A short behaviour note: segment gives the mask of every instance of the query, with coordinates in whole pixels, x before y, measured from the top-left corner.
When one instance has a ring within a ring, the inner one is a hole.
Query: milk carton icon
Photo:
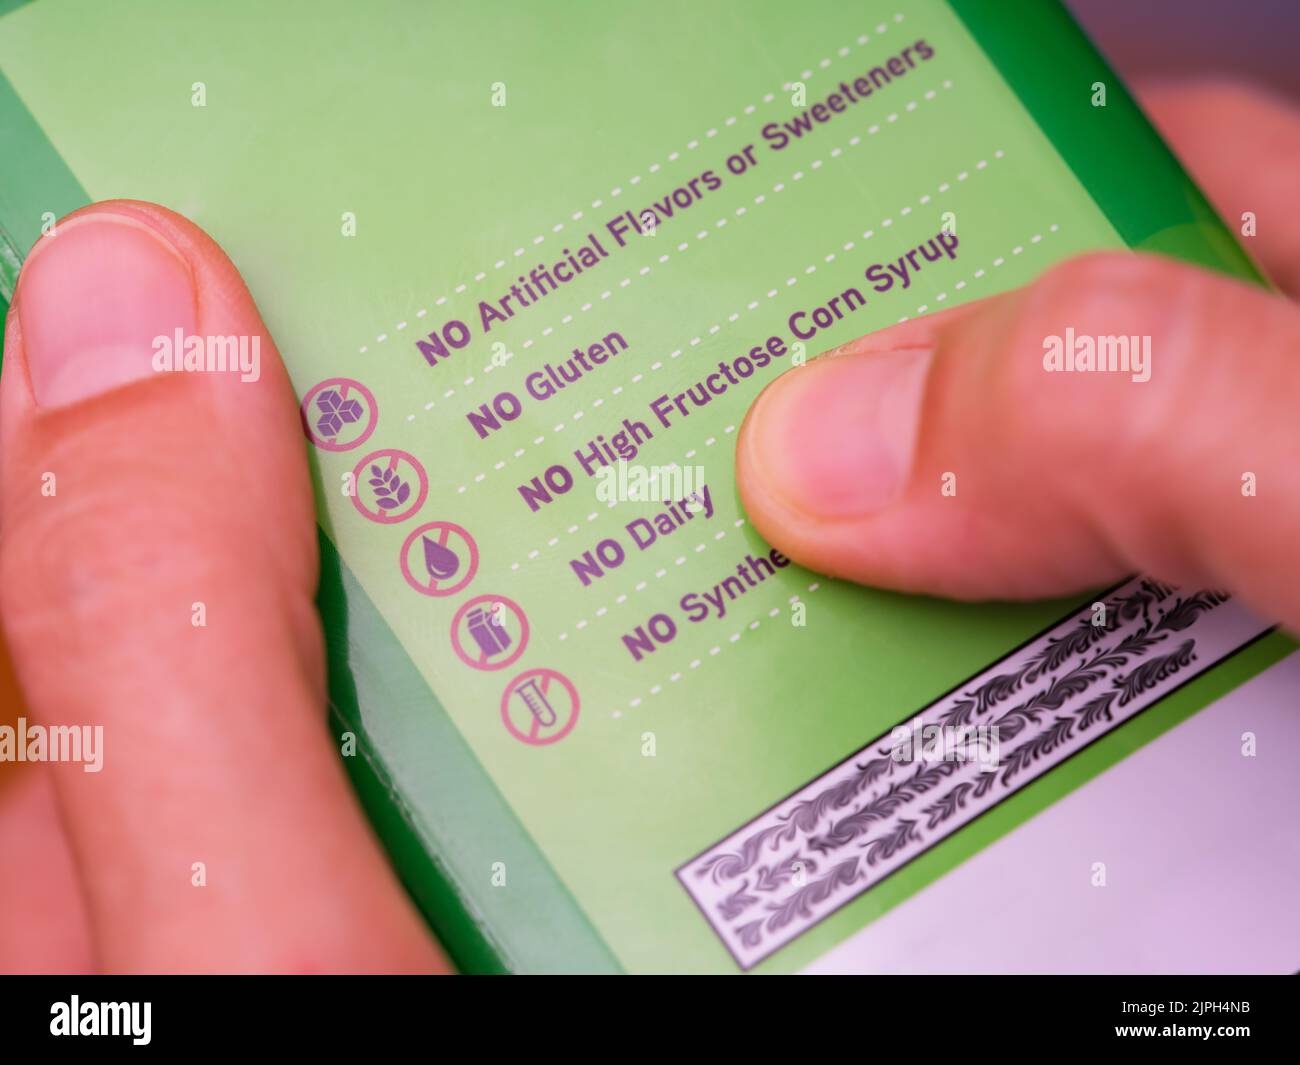
[[[485,657],[490,658],[508,649],[512,641],[503,623],[498,620],[498,612],[479,605],[468,612],[467,617],[469,631]]]

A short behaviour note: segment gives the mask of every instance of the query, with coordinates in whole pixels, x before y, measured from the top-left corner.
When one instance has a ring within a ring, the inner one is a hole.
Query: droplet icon
[[[423,544],[425,565],[430,577],[438,581],[446,580],[455,575],[461,563],[457,554],[444,545],[424,535],[422,539]]]

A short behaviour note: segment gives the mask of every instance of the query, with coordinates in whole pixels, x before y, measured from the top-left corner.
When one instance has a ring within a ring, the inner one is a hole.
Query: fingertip
[[[765,391],[747,420],[743,446],[747,450],[746,477],[760,481],[766,493],[780,500],[794,513],[825,520],[866,517],[891,505],[903,492],[910,470],[931,350],[923,347],[844,356],[816,361],[785,374],[778,385]]]
[[[82,212],[65,220],[36,244],[21,274],[15,301],[24,341],[23,349],[34,400],[42,408],[62,407],[153,375],[152,357],[155,337],[196,333],[198,290],[188,259],[154,228],[129,215],[102,210]]]

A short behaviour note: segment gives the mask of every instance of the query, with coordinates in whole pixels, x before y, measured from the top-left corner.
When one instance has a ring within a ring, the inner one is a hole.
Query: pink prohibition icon
[[[549,668],[534,668],[521,673],[510,681],[503,694],[500,709],[503,723],[510,734],[523,743],[534,746],[544,746],[558,742],[570,733],[577,722],[580,705],[579,695],[573,682],[557,671]]]
[[[445,597],[457,594],[467,586],[476,574],[479,562],[479,553],[476,543],[466,530],[452,522],[435,521],[420,525],[409,534],[402,546],[399,560],[402,574],[409,585],[422,594],[434,597]]]
[[[300,409],[302,423],[308,439],[317,447],[330,452],[348,451],[361,445],[371,436],[377,424],[378,412],[374,394],[357,380],[343,377],[325,379],[309,389],[303,399]]]
[[[424,503],[428,494],[428,478],[422,465],[409,452],[389,448],[369,453],[359,461],[353,471],[354,487],[353,504],[364,517],[381,524],[396,524],[414,515]]]
[[[494,671],[507,667],[519,659],[527,646],[530,630],[528,621],[521,607],[511,599],[500,595],[484,594],[470,599],[458,609],[451,623],[451,642],[454,651],[464,663],[477,670]]]

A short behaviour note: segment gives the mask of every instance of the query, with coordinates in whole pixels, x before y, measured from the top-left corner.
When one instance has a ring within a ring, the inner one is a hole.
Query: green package
[[[969,606],[852,587],[793,566],[747,523],[732,477],[735,431],[763,385],[820,352],[875,329],[1023,285],[1056,261],[1093,249],[1135,247],[1257,280],[1249,261],[1068,16],[1055,5],[942,0],[787,3],[382,3],[107,5],[78,1],[0,5],[1,225],[25,251],[50,221],[94,199],[152,199],[194,218],[232,255],[257,299],[298,391],[316,487],[333,720],[348,768],[405,884],[458,964],[468,971],[788,972],[802,969],[1046,808],[1283,656],[1292,645],[1217,592],[1136,579],[1078,602]],[[1033,700],[1053,711],[1003,744],[1001,764],[899,762],[897,726],[986,724]]]

